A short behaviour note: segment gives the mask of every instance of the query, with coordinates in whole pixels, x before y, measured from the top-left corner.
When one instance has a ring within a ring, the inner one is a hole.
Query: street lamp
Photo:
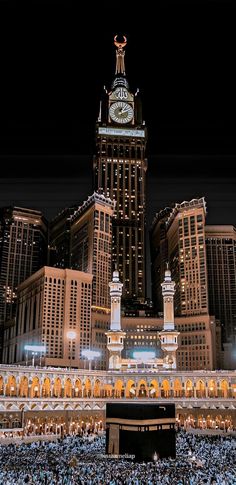
[[[72,330],[71,330],[67,332],[67,338],[69,339],[70,349],[70,367],[71,369],[72,359],[72,343],[74,339],[75,341],[76,337],[76,332]]]
[[[35,355],[36,357],[39,352],[40,356],[40,367],[41,365],[41,356],[46,353],[46,346],[44,345],[25,345],[24,348],[26,351],[26,363],[28,363],[28,351],[31,351],[32,355],[32,366],[34,366],[35,360]]]
[[[88,359],[89,363],[89,370],[91,370],[91,364],[93,359],[97,357],[100,357],[101,353],[100,351],[96,351],[88,349],[84,349],[86,350],[82,350],[81,355],[86,358]]]
[[[37,356],[37,352],[32,352],[32,365],[34,368],[35,356]]]

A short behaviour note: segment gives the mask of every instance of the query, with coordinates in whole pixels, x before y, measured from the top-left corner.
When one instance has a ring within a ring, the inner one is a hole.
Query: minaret
[[[116,269],[113,273],[112,281],[109,284],[110,289],[111,305],[111,316],[110,331],[106,332],[107,338],[107,346],[109,353],[109,369],[115,370],[119,370],[121,366],[121,353],[124,347],[124,340],[126,333],[122,331],[121,326],[121,303],[122,289],[123,285],[119,279],[119,273]]]
[[[171,272],[168,268],[168,263],[167,268],[165,272],[164,282],[161,284],[162,288],[163,301],[164,313],[164,321],[163,330],[159,334],[161,342],[161,347],[164,353],[164,362],[163,367],[166,369],[171,369],[176,370],[177,366],[176,361],[176,352],[178,348],[178,337],[180,333],[175,330],[174,317],[174,305],[175,283],[171,278]]]

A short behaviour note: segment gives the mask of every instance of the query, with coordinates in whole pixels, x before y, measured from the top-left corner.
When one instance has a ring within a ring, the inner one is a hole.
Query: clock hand
[[[121,108],[120,113],[120,114],[124,114],[128,112],[128,110],[123,108]]]

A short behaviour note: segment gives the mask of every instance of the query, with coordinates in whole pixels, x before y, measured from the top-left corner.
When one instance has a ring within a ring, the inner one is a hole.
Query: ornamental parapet
[[[29,399],[2,397],[0,403],[0,413],[10,412],[49,411],[71,411],[92,410],[105,410],[107,402],[125,402],[140,402],[140,397],[128,398],[125,397],[121,398],[69,398],[57,398],[39,398]],[[236,411],[236,402],[232,399],[215,399],[211,400],[207,399],[183,398],[173,398],[171,401],[175,403],[177,412],[181,412],[181,410],[187,410],[190,412],[195,409],[210,410],[208,411],[218,410],[219,412],[225,410],[229,411],[231,413]],[[158,398],[158,401],[165,403],[170,401],[170,398]],[[150,402],[150,398],[143,398],[141,402],[145,403]]]

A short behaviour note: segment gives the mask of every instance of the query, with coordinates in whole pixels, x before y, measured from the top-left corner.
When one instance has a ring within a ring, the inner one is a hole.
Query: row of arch
[[[48,377],[40,379],[36,375],[29,380],[26,376],[21,377],[18,384],[14,375],[10,375],[5,383],[2,376],[0,376],[0,396],[27,398],[46,398],[53,397],[64,398],[87,398],[91,397],[96,398],[101,398],[112,397],[116,398],[129,397],[147,397],[154,398],[158,397],[201,398],[229,398],[236,397],[236,384],[229,385],[228,381],[224,378],[217,383],[213,378],[206,383],[201,378],[194,383],[191,379],[187,379],[183,384],[179,379],[175,379],[172,383],[169,379],[164,379],[159,383],[155,378],[148,382],[144,378],[136,382],[130,378],[127,383],[118,378],[113,384],[104,383],[99,377],[93,382],[89,377],[84,380],[78,378],[73,381],[70,378],[62,379],[58,377],[52,380]]]
[[[96,411],[91,414],[81,411],[78,415],[78,412],[68,412],[71,414],[56,411],[52,413],[34,414],[30,413],[25,415],[23,420],[21,415],[18,413],[9,414],[0,414],[0,438],[1,436],[1,430],[11,432],[11,431],[22,434],[22,430],[24,429],[24,434],[27,435],[56,434],[78,434],[79,432],[92,431],[99,431],[103,430],[105,421],[104,416],[104,412],[100,411]]]
[[[64,432],[66,430],[70,433],[77,432],[78,434],[79,429],[84,430],[88,429],[88,427],[93,428],[100,429],[104,427],[104,416],[101,412],[99,415],[88,416],[78,415],[74,416],[72,415],[66,419],[64,415],[47,417],[41,416],[29,418],[29,417],[25,419],[24,424],[25,430],[33,434],[40,434]],[[233,429],[234,425],[232,415],[228,414],[224,415],[216,413],[212,414],[195,414],[179,413],[176,419],[176,426],[183,427],[187,430],[191,428],[210,429],[219,429],[226,431]],[[12,429],[21,428],[22,422],[18,416],[10,417],[0,417],[0,429]]]
[[[212,429],[220,429],[226,431],[233,428],[233,419],[231,415],[211,414],[203,415],[205,414],[196,414],[198,415],[188,414],[178,414],[177,423],[178,424],[188,430],[189,428]]]

